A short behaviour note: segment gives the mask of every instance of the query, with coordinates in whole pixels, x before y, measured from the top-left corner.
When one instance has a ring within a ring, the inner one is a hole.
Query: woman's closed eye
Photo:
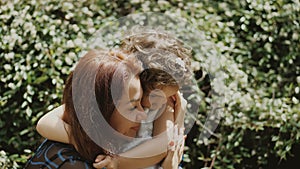
[[[138,107],[139,106],[135,106],[131,108],[128,110],[132,111],[136,110]]]

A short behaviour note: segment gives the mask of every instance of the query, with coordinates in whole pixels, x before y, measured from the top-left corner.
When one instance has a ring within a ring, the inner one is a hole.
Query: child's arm
[[[166,132],[166,121],[169,120],[173,122],[174,122],[174,105],[175,105],[174,101],[175,100],[170,97],[167,101],[167,105],[165,106],[165,110],[161,113],[157,115],[159,117],[153,121],[153,138],[144,142],[141,144],[121,154],[122,156],[129,157],[134,157],[132,156],[139,157],[145,157],[152,156],[159,153],[166,152],[167,150],[168,139],[165,130]]]
[[[167,101],[166,110],[154,121],[153,134],[155,136],[165,131],[166,131],[166,121],[168,120],[173,122],[178,125],[178,128],[180,128],[184,127],[184,119],[186,111],[187,102],[179,92],[178,92],[173,96],[169,97]]]
[[[157,136],[152,139],[145,142],[123,153],[117,158],[118,166],[122,166],[121,168],[125,167],[131,169],[138,168],[142,168],[156,164],[162,160],[166,156],[167,148],[169,143],[166,131],[167,126],[165,121],[170,120],[179,126],[177,127],[182,129],[183,125],[187,102],[178,92],[175,96],[168,98],[166,109],[155,121],[154,124],[153,135]],[[169,152],[167,157],[163,163],[164,166],[169,166],[174,162],[173,158],[174,152],[182,154],[183,150],[184,142],[176,146],[179,147],[183,147],[174,151]],[[102,159],[107,159],[100,162],[94,164],[94,168],[100,168],[105,167],[109,162],[107,161],[113,161],[111,157],[105,158],[105,156],[100,155],[99,158]],[[128,158],[125,157],[141,157],[139,158]],[[175,161],[175,163],[179,163],[180,160]],[[155,156],[152,154],[159,154]],[[152,155],[154,157],[148,157]]]
[[[169,120],[173,122],[175,121],[174,111],[175,109],[175,101],[173,96],[172,96],[167,99],[167,103],[166,108],[164,112],[158,115],[159,117],[154,121],[153,126],[153,136],[156,136],[166,131],[166,121]]]
[[[184,117],[185,117],[187,101],[185,100],[179,92],[177,92],[177,94],[168,98],[167,103],[166,110],[154,123],[154,127],[153,134],[156,135],[162,132],[167,130],[168,138],[168,145],[169,143],[167,156],[165,158],[162,163],[162,167],[165,168],[177,168],[181,161],[181,158],[183,154],[184,142],[186,136],[184,136]],[[173,122],[175,126],[172,127],[169,125]],[[174,132],[173,130],[172,132],[173,128],[174,127]],[[168,123],[166,122],[169,121]]]
[[[108,167],[115,168],[130,169],[134,169],[145,168],[157,164],[163,160],[167,156],[168,139],[167,134],[162,132],[166,130],[166,123],[165,125],[167,119],[172,119],[174,113],[168,111],[171,109],[166,109],[159,118],[155,120],[156,121],[157,128],[156,132],[155,137],[123,153],[119,154],[119,156],[114,158],[107,156],[103,155],[99,155],[96,159],[95,163],[92,165],[96,168]]]
[[[46,114],[41,118],[39,120],[36,127],[37,130],[40,135],[51,140],[53,140],[65,143],[69,143],[69,140],[68,135],[66,130],[70,129],[69,128],[69,125],[62,120],[62,118],[64,110],[64,105],[62,105],[54,109]]]

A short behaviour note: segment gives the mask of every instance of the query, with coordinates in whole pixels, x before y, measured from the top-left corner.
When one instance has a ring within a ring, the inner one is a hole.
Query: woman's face
[[[147,116],[143,109],[141,105],[141,101],[143,93],[141,85],[139,78],[135,77],[134,77],[129,81],[128,86],[122,95],[122,96],[119,102],[116,106],[116,110],[113,113],[111,117],[110,124],[115,130],[124,135],[130,137],[136,137],[136,135],[140,127],[140,124],[141,120],[146,120]]]

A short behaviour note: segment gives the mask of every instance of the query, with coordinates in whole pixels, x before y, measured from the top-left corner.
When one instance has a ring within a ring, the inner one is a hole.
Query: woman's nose
[[[142,120],[146,120],[147,118],[147,114],[144,110],[142,111],[138,111],[137,113],[136,120],[137,122],[141,122]]]

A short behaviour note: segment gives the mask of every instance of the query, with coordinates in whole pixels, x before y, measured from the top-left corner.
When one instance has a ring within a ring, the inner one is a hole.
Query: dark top
[[[49,140],[46,139],[39,147],[35,153],[27,163],[24,169],[78,169],[91,169],[93,168],[91,163],[90,163],[82,157],[80,155],[72,145]]]

